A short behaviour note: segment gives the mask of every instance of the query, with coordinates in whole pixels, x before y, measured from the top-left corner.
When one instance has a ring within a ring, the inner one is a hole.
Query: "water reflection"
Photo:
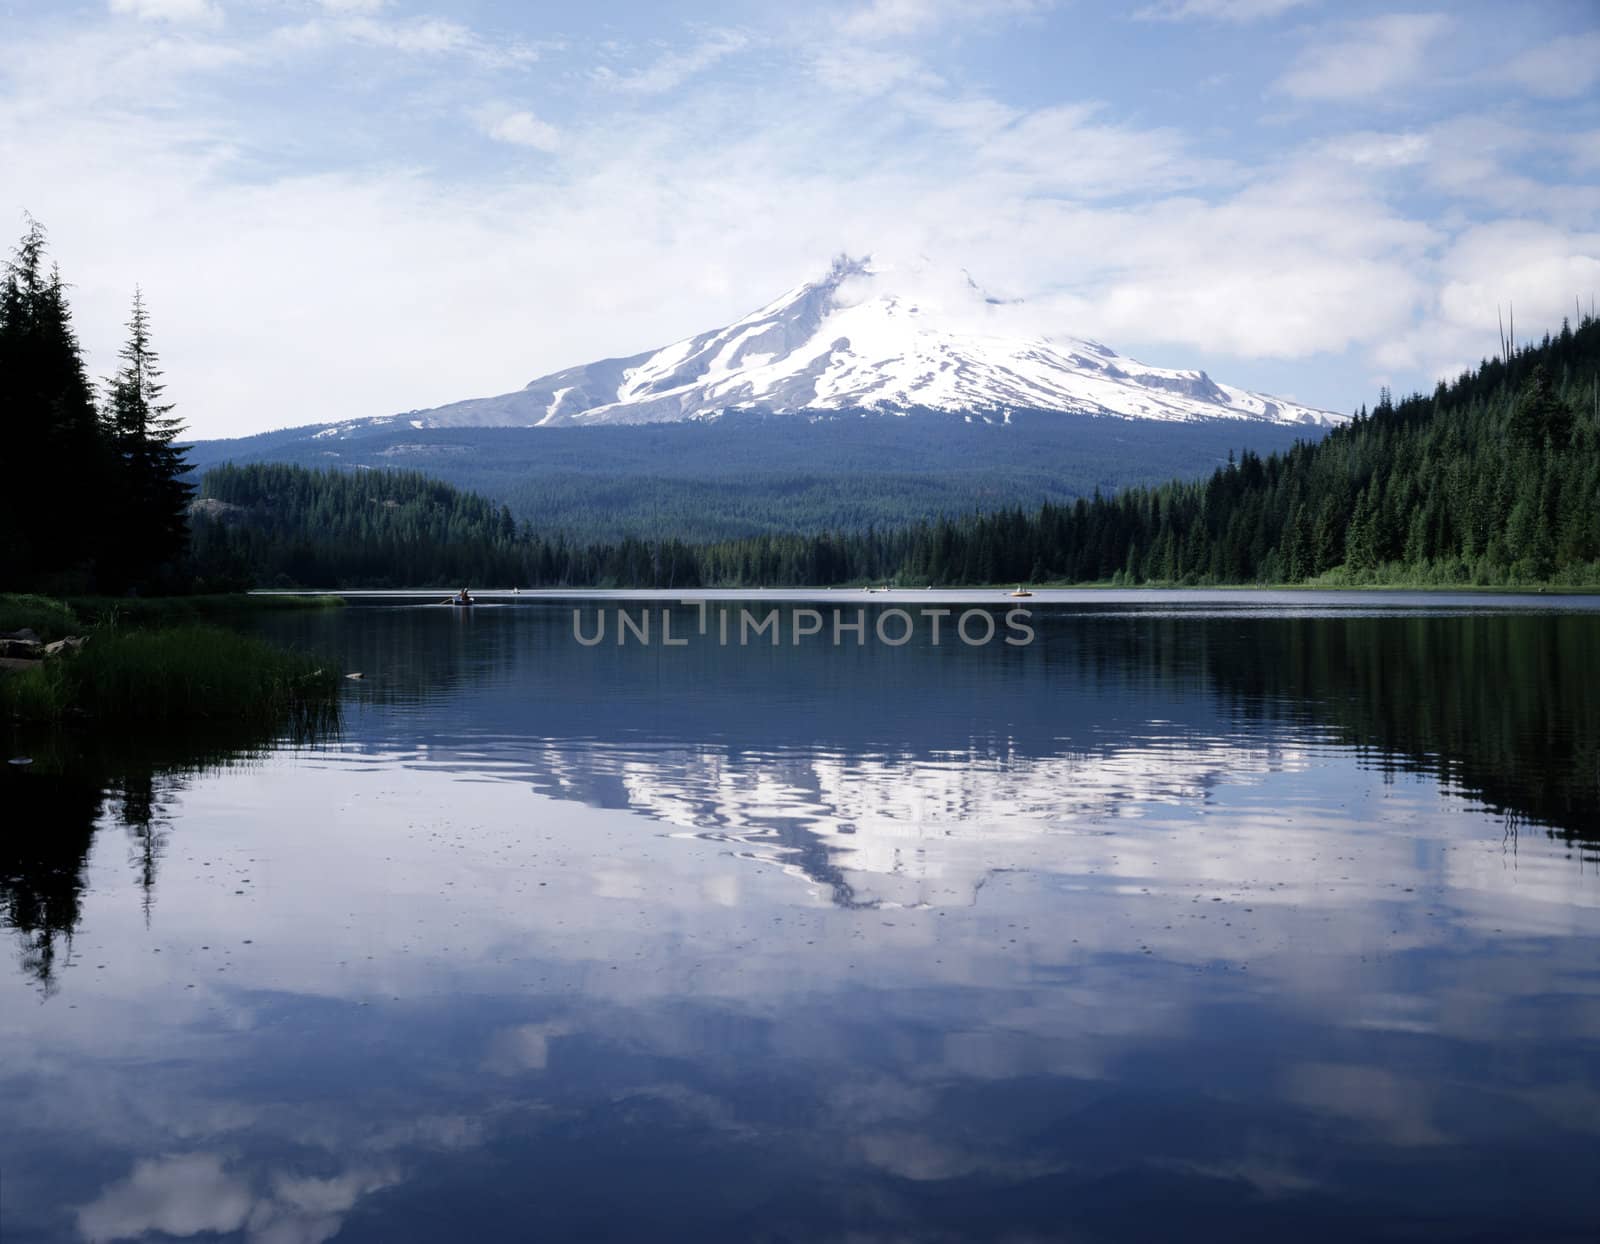
[[[1509,834],[1529,826],[1558,833],[1590,851],[1600,828],[1600,705],[1574,672],[1600,667],[1600,617],[1590,614],[1423,609],[1322,613],[1288,619],[1247,609],[1182,612],[1109,607],[1037,612],[1038,643],[1026,649],[913,646],[902,649],[809,647],[583,648],[572,641],[568,604],[441,619],[425,610],[375,610],[370,629],[348,657],[384,672],[365,692],[377,707],[362,741],[389,760],[523,780],[545,794],[642,812],[686,832],[736,842],[759,858],[783,862],[831,888],[840,902],[965,902],[988,866],[973,862],[936,893],[925,885],[931,851],[942,870],[965,845],[1004,867],[1023,841],[1169,806],[1203,812],[1217,787],[1306,770],[1320,751],[1340,748],[1381,773],[1422,775],[1501,816]],[[866,896],[840,869],[873,874],[878,891]],[[695,610],[677,609],[677,633],[693,633]]]
[[[556,1239],[1570,1239],[1592,1237],[1598,1224],[1589,1185],[1600,1148],[1600,895],[1592,859],[1596,728],[1580,677],[1596,656],[1592,621],[1549,614],[1367,617],[1057,616],[1031,651],[575,651],[564,612],[526,607],[472,617],[380,610],[287,622],[359,670],[338,742],[189,773],[130,802],[163,846],[147,854],[111,796],[71,870],[73,951],[46,1000],[27,978],[0,978],[0,1104],[8,1238]],[[1504,845],[1507,818],[1541,830]]]
[[[195,777],[264,761],[279,746],[310,747],[338,739],[338,711],[324,708],[298,717],[282,735],[235,723],[211,723],[202,729],[100,732],[87,729],[12,730],[4,741],[11,762],[0,768],[0,806],[6,809],[10,830],[0,838],[0,926],[16,932],[22,969],[47,997],[58,989],[58,962],[71,952],[72,935],[82,916],[85,865],[97,828],[115,826],[126,836],[128,861],[147,919],[155,899],[159,863],[165,850],[172,806]]]

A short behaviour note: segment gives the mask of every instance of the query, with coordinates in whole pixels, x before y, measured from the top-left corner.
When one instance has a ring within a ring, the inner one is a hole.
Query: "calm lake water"
[[[779,606],[783,642],[718,643],[719,598],[702,609],[639,593],[631,616],[653,615],[652,643],[615,643],[615,600],[509,598],[466,611],[379,597],[257,624],[354,669],[336,735],[276,743],[209,730],[188,738],[12,738],[31,766],[4,766],[0,883],[0,1239],[20,1241],[223,1238],[275,1243],[435,1240],[1592,1240],[1600,1236],[1600,624],[1595,599],[1221,594],[977,594],[999,627],[983,646],[923,625],[933,594],[827,595],[814,608],[866,609],[866,642],[791,634],[804,601],[763,592],[754,614]],[[872,633],[890,606],[912,615],[910,642],[890,647]],[[1030,607],[1033,643],[1004,644],[1011,605]],[[573,609],[590,635],[604,612],[612,629],[592,648],[574,640]]]

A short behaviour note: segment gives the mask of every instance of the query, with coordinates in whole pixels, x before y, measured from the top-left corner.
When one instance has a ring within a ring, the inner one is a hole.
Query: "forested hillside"
[[[1484,364],[1432,393],[1394,403],[1386,392],[1375,407],[1320,441],[1264,457],[1248,452],[1202,481],[1177,481],[1077,503],[1011,510],[862,536],[742,542],[702,550],[697,561],[709,582],[825,582],[851,578],[892,579],[911,584],[1035,581],[1213,584],[1268,583],[1495,585],[1600,583],[1600,321],[1587,315],[1578,326]]]
[[[228,467],[207,474],[194,522],[195,549],[209,574],[307,586],[587,585],[600,586],[822,585],[858,581],[953,584],[1046,581],[1204,584],[1274,582],[1473,584],[1600,583],[1600,323],[1587,316],[1580,326],[1488,363],[1427,395],[1380,403],[1323,440],[1264,457],[1248,451],[1204,480],[1125,490],[1114,496],[860,531],[775,535],[697,545],[643,537],[583,544],[518,526],[508,509],[410,472],[315,472],[293,467]]]
[[[507,509],[414,472],[330,472],[287,466],[218,467],[207,474],[191,513],[192,549],[203,578],[215,583],[289,583],[305,585],[426,585],[459,581],[511,583],[525,579],[530,540],[518,530]]]
[[[756,536],[909,525],[923,520],[1055,502],[1208,474],[1236,451],[1280,451],[1323,430],[1237,419],[1186,423],[1015,410],[1005,424],[932,411],[904,415],[845,411],[812,417],[735,411],[710,420],[617,427],[541,428],[512,427],[414,428],[403,420],[273,432],[234,441],[201,442],[189,448],[196,480],[214,465],[268,462],[344,470],[414,470],[509,507],[517,521],[582,542],[617,541],[642,532],[700,542]]]
[[[970,523],[960,543],[996,558],[998,575],[1094,581],[1118,576],[1134,582],[1392,582],[1497,584],[1600,581],[1600,322],[1586,316],[1580,326],[1481,366],[1433,392],[1394,403],[1385,392],[1375,409],[1320,441],[1264,458],[1249,453],[1203,482],[1139,489],[1071,508],[1047,507],[1028,519],[1014,514]],[[919,565],[938,569],[936,549]]]

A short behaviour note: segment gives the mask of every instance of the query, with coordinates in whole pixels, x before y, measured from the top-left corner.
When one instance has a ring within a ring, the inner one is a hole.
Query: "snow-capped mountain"
[[[823,279],[803,284],[725,328],[708,331],[658,350],[579,366],[536,379],[517,392],[399,415],[414,427],[511,426],[569,426],[663,422],[707,417],[738,408],[783,413],[851,409],[959,411],[994,416],[1025,409],[1181,421],[1227,419],[1324,426],[1343,422],[1344,416],[1217,383],[1203,371],[1156,368],[1125,358],[1097,342],[1075,338],[1005,335],[1004,324],[1016,320],[1014,305],[987,296],[968,279],[930,298],[906,293],[908,283],[866,260],[839,259]]]

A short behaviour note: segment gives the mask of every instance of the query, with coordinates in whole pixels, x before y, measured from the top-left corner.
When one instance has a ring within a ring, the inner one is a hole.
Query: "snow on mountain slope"
[[[922,299],[896,290],[896,274],[865,261],[840,259],[823,279],[800,286],[726,328],[703,333],[653,352],[580,366],[537,379],[518,392],[399,415],[417,427],[482,426],[572,426],[673,421],[711,416],[730,409],[761,409],[781,413],[866,408],[895,412],[928,409],[1003,417],[1008,410],[1029,409],[1181,421],[1223,418],[1327,426],[1344,421],[1344,416],[1216,383],[1204,371],[1151,368],[1086,339],[1003,335],[1008,308],[966,280],[958,289]]]

